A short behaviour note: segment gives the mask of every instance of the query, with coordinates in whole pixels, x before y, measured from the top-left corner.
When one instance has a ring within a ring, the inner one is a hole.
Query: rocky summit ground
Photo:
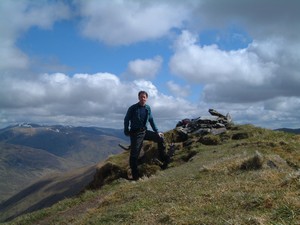
[[[7,224],[215,224],[284,224],[300,224],[300,136],[298,135],[264,129],[250,125],[234,125],[225,132],[217,135],[209,134],[194,134],[182,135],[175,130],[164,133],[167,143],[171,142],[172,136],[175,141],[175,153],[168,168],[163,170],[150,158],[155,157],[155,145],[149,141],[144,144],[144,152],[141,159],[140,171],[144,176],[138,181],[131,181],[127,180],[128,160],[128,151],[109,157],[106,161],[99,163],[93,180],[80,195],[59,202],[51,207],[21,216]]]

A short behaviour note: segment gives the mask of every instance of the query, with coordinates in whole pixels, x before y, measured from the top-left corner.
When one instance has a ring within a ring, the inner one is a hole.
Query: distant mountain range
[[[77,127],[56,125],[52,126],[47,126],[35,124],[23,123],[0,129],[0,201],[4,200],[16,193],[35,180],[51,173],[63,172],[86,166],[90,166],[97,163],[112,154],[116,154],[122,151],[118,146],[119,143],[128,143],[128,139],[124,135],[122,130],[96,127]]]
[[[298,129],[284,128],[279,128],[281,129],[277,129],[275,130],[287,132],[289,133],[300,134],[300,128]]]

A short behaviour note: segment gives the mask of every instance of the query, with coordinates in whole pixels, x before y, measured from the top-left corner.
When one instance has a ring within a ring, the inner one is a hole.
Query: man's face
[[[139,97],[139,101],[140,105],[144,106],[146,104],[147,98],[146,94],[140,94]]]

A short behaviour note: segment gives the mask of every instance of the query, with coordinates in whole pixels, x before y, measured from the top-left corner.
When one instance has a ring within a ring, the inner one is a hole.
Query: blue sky
[[[32,122],[42,124],[58,124],[122,128],[124,115],[128,107],[137,101],[137,92],[142,89],[149,92],[149,102],[159,127],[164,131],[173,128],[180,119],[207,116],[209,108],[213,108],[224,114],[230,113],[234,121],[241,124],[248,123],[269,128],[289,127],[299,128],[299,116],[296,112],[300,109],[299,73],[300,47],[299,41],[300,29],[298,24],[300,11],[300,2],[296,0],[243,0],[219,1],[215,0],[159,1],[103,1],[89,0],[59,1],[1,0],[0,6],[0,77],[2,81],[0,85],[0,127],[22,122]]]

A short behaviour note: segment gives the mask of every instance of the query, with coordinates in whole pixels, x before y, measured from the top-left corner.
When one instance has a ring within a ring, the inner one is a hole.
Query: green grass
[[[148,178],[146,177],[137,182],[131,182],[124,179],[119,179],[97,190],[90,190],[78,197],[62,201],[50,208],[22,216],[14,220],[10,224],[160,224],[275,224],[300,224],[300,197],[299,193],[300,181],[299,169],[300,163],[300,136],[258,128],[250,125],[235,126],[228,132],[217,137],[208,135],[205,140],[208,145],[202,144],[202,137],[196,136],[189,136],[194,141],[187,146],[183,147],[186,143],[176,143],[177,151],[169,169],[157,172]],[[129,155],[121,154],[109,160],[114,163],[124,163]],[[251,166],[251,162],[259,167]],[[244,167],[245,163],[250,166]]]

